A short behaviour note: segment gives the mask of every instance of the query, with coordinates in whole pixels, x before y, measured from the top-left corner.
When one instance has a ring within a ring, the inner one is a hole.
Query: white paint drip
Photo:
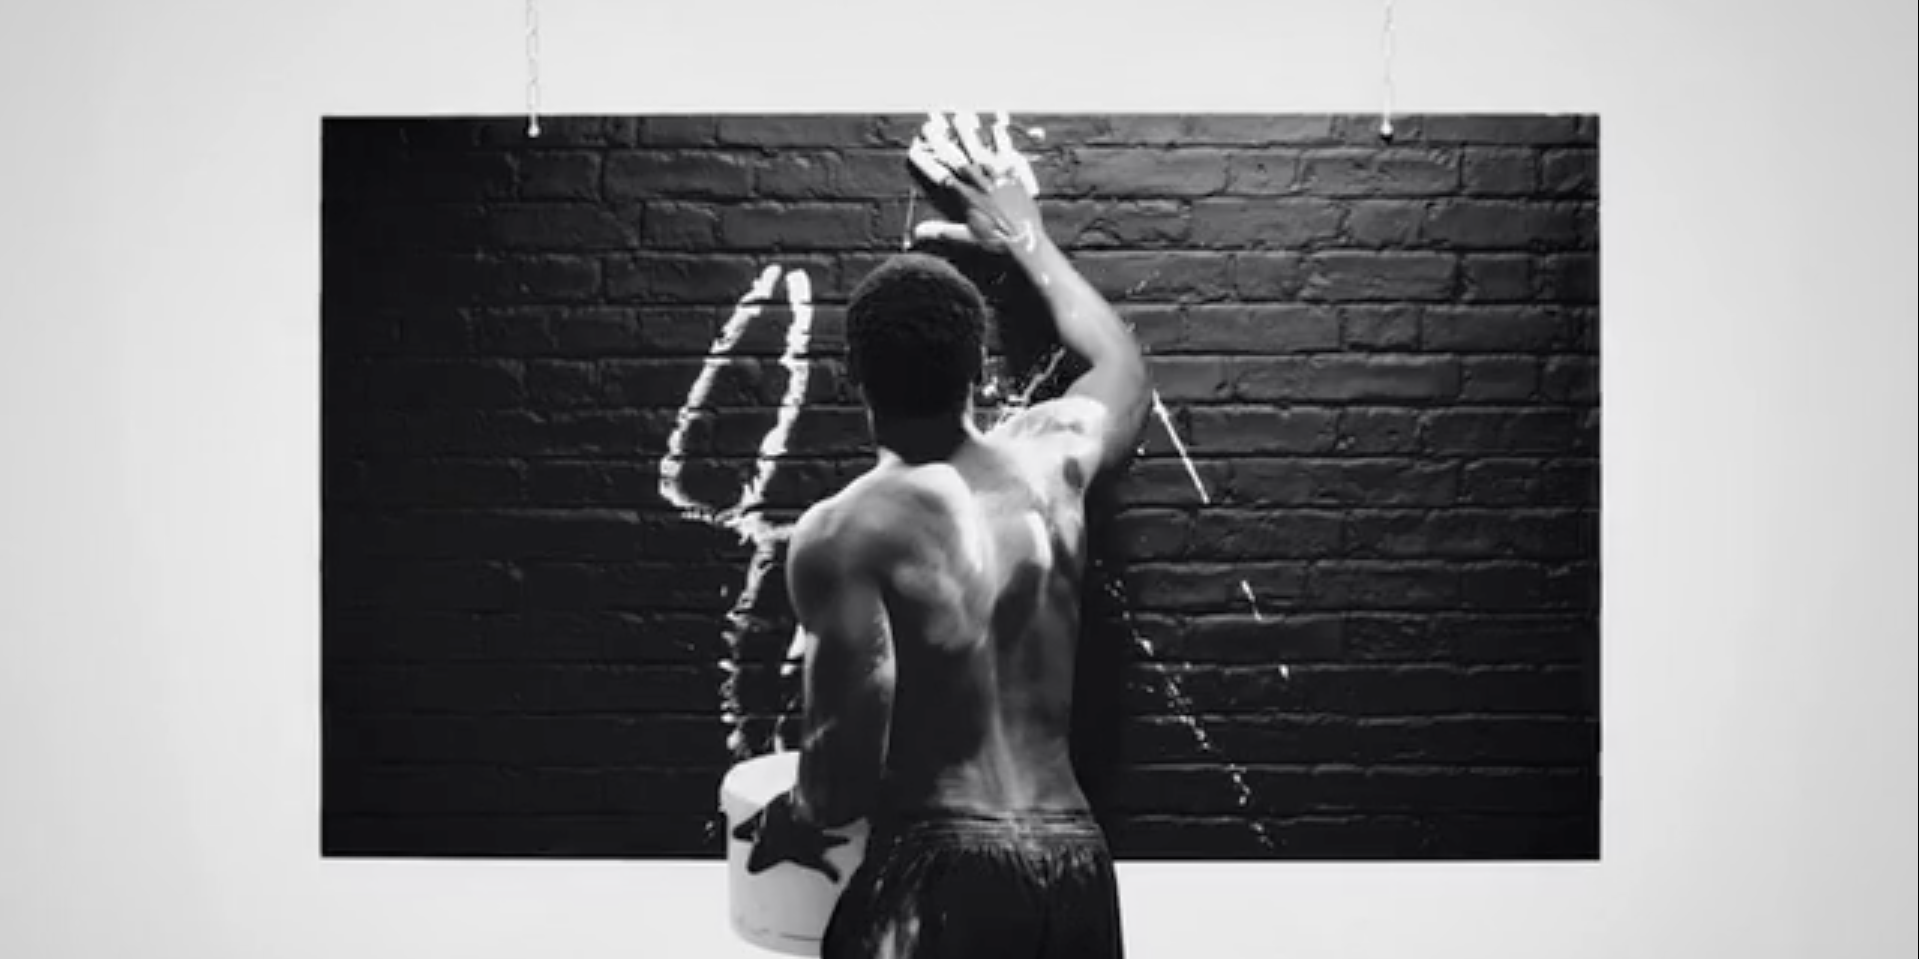
[[[1203,504],[1210,506],[1213,502],[1182,438],[1173,423],[1170,414],[1156,389],[1151,396],[1152,409],[1165,429]],[[1246,599],[1256,622],[1265,621],[1256,596],[1248,581],[1242,579],[1239,583],[1240,592]]]
[[[1217,747],[1180,684],[1177,674],[1168,670],[1159,674],[1166,699],[1173,709],[1176,721],[1186,728],[1201,751],[1219,760],[1233,788],[1237,806],[1250,812],[1254,797],[1243,767],[1226,757]],[[1123,622],[1135,644],[1150,658],[1157,660],[1158,654],[1152,643],[1142,634],[1133,618],[1123,587],[1109,576],[1104,585],[1108,593],[1118,602]],[[1269,849],[1273,847],[1272,839],[1263,822],[1257,819],[1247,819],[1248,825],[1260,842]]]

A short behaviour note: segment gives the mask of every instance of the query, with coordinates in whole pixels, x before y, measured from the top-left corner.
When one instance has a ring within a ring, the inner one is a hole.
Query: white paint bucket
[[[827,860],[841,871],[838,884],[819,872],[787,861],[758,874],[748,874],[747,863],[753,844],[734,837],[734,830],[797,782],[799,753],[791,751],[760,756],[735,765],[722,780],[720,799],[725,820],[730,921],[735,933],[748,942],[774,952],[798,956],[817,956],[824,931],[840,892],[864,856],[868,827],[862,820],[831,831],[850,841],[827,852]]]

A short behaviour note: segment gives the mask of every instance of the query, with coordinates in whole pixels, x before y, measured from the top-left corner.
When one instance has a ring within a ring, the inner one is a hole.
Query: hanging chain
[[[527,75],[526,88],[526,104],[528,116],[528,136],[536,138],[540,136],[539,112],[540,100],[539,56],[540,50],[540,25],[536,0],[525,0],[525,50]]]
[[[1392,121],[1394,93],[1393,63],[1394,57],[1394,0],[1384,0],[1384,14],[1381,39],[1383,72],[1383,101],[1379,132],[1381,137],[1390,140],[1395,132]]]

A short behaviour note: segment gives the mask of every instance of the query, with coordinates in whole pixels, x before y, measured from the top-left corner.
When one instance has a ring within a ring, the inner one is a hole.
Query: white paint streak
[[[762,503],[766,488],[776,468],[778,458],[785,455],[787,438],[804,402],[810,379],[810,364],[803,358],[809,344],[813,317],[810,280],[803,271],[794,271],[786,276],[788,301],[792,314],[784,350],[780,362],[788,374],[787,387],[780,404],[775,425],[762,440],[755,477],[744,490],[738,503],[724,514],[723,521],[751,538],[762,538],[746,532],[749,526],[756,532],[769,531],[769,527],[753,513]]]
[[[669,438],[667,451],[661,460],[659,490],[662,497],[681,511],[685,518],[700,521],[711,521],[716,512],[692,500],[682,489],[680,476],[684,461],[685,435],[703,407],[719,373],[731,360],[730,353],[753,319],[759,315],[762,303],[769,298],[781,272],[779,266],[768,266],[738,302],[733,313],[710,348],[700,373],[690,388],[685,402],[678,412],[675,428]]]
[[[1203,504],[1211,505],[1212,501],[1182,439],[1172,421],[1169,412],[1163,403],[1156,389],[1151,396],[1152,408],[1163,425]]]
[[[686,434],[700,414],[720,372],[731,362],[733,350],[771,295],[782,274],[780,266],[767,266],[740,300],[709,349],[707,357],[680,410],[661,463],[659,488],[662,498],[680,510],[683,518],[730,530],[755,546],[742,586],[726,617],[727,627],[722,633],[729,649],[718,665],[728,678],[722,683],[721,721],[731,727],[726,743],[737,755],[746,753],[742,712],[735,681],[738,674],[738,631],[749,621],[766,577],[774,564],[778,543],[790,535],[790,528],[768,522],[758,510],[804,401],[810,379],[810,366],[805,357],[810,341],[813,316],[810,279],[804,271],[786,272],[785,283],[791,317],[780,362],[788,376],[775,425],[761,441],[754,474],[731,507],[720,509],[696,501],[684,491],[682,483]]]

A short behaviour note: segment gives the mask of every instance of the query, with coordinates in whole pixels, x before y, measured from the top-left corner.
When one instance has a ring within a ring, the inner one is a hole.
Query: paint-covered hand
[[[909,149],[909,171],[948,221],[931,221],[919,224],[913,233],[916,240],[946,241],[979,246],[997,252],[1028,252],[1047,240],[1035,198],[1037,190],[1030,165],[1013,144],[1003,113],[992,131],[992,144],[981,138],[977,116],[959,113],[950,121],[936,114],[924,127]]]
[[[790,862],[820,872],[833,882],[840,882],[840,870],[826,858],[828,851],[850,841],[845,837],[834,835],[798,820],[796,816],[791,791],[778,795],[764,808],[740,824],[733,832],[733,838],[754,843],[746,864],[749,874],[759,874],[784,862]]]

